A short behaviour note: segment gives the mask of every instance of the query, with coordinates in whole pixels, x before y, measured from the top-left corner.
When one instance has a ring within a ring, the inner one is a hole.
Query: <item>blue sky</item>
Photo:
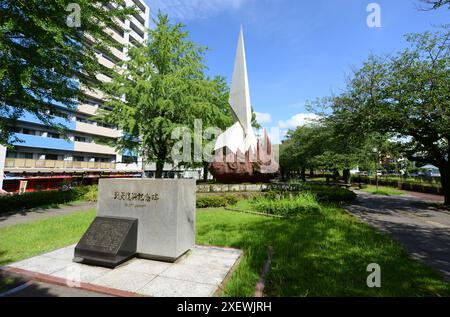
[[[371,54],[392,54],[406,47],[405,34],[432,30],[434,25],[450,23],[449,10],[445,9],[424,12],[417,8],[423,4],[418,0],[217,0],[146,0],[153,14],[159,9],[168,14],[175,22],[183,22],[195,42],[210,47],[206,57],[210,75],[224,75],[230,82],[232,74],[235,52],[240,24],[244,25],[247,59],[252,103],[264,126],[268,128],[278,126],[283,129],[292,128],[303,122],[307,112],[304,105],[307,100],[312,100],[342,91],[345,87],[345,80],[351,72],[352,67],[358,66]],[[369,28],[366,21],[369,14],[366,9],[370,3],[378,3],[381,8],[381,28]]]

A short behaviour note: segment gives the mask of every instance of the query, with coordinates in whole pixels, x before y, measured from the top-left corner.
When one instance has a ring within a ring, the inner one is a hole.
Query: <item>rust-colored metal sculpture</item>
[[[258,141],[256,154],[254,151],[247,151],[245,155],[239,150],[235,154],[225,148],[216,152],[214,160],[209,166],[209,170],[214,177],[221,183],[266,183],[279,175],[279,166],[274,155],[270,141],[267,135],[265,135],[265,143]]]

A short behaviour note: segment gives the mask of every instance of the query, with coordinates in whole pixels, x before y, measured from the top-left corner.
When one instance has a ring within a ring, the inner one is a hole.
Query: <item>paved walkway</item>
[[[60,296],[72,295],[71,291],[64,288],[68,282],[77,286],[83,291],[88,291],[94,293],[103,293],[120,296],[182,297],[209,297],[215,294],[234,271],[241,258],[242,251],[237,249],[208,246],[195,246],[192,251],[182,257],[176,263],[168,263],[135,258],[114,269],[103,268],[73,262],[75,244],[67,247],[7,265],[0,270],[4,274],[14,274],[27,277],[35,282],[41,282],[59,285],[63,288],[55,288],[53,293]],[[33,282],[34,288],[43,288]],[[30,296],[34,294],[30,288]]]
[[[450,281],[450,212],[444,211],[436,208],[436,205],[426,202],[422,199],[409,195],[405,196],[377,196],[357,191],[358,197],[356,202],[347,206],[346,209],[364,221],[390,234],[395,239],[404,245],[406,249],[412,257],[423,261],[442,273],[447,280]]]
[[[96,207],[96,203],[85,202],[81,203],[77,203],[64,205],[59,206],[55,208],[41,208],[33,209],[28,211],[16,212],[1,214],[0,212],[0,228],[33,221],[48,218],[55,216],[69,214],[88,210],[92,209]]]

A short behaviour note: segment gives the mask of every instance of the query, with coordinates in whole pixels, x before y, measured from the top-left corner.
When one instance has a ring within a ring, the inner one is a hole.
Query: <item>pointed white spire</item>
[[[235,115],[242,127],[245,134],[245,148],[247,151],[250,147],[256,150],[257,140],[254,134],[251,123],[252,119],[252,113],[250,96],[245,49],[243,27],[241,26],[237,47],[234,69],[230,92],[229,104],[230,104]]]

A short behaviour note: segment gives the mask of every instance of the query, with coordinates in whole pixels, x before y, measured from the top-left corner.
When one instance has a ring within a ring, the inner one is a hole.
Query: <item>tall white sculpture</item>
[[[279,166],[272,152],[272,147],[266,132],[262,141],[257,139],[251,124],[252,120],[252,109],[251,105],[249,87],[243,31],[241,27],[237,48],[234,70],[230,92],[229,102],[236,122],[222,134],[218,138],[215,145],[215,149],[216,153],[213,161],[209,166],[209,170],[218,181],[226,183],[255,182],[267,182],[278,175]]]
[[[251,124],[252,118],[252,110],[251,106],[249,86],[247,70],[245,48],[244,41],[243,28],[241,27],[237,48],[231,87],[230,92],[229,103],[233,111],[233,114],[237,122],[231,127],[218,137],[215,147],[215,151],[225,147],[230,149],[235,155],[240,150],[242,154],[250,150],[256,152],[257,148],[257,139]]]

